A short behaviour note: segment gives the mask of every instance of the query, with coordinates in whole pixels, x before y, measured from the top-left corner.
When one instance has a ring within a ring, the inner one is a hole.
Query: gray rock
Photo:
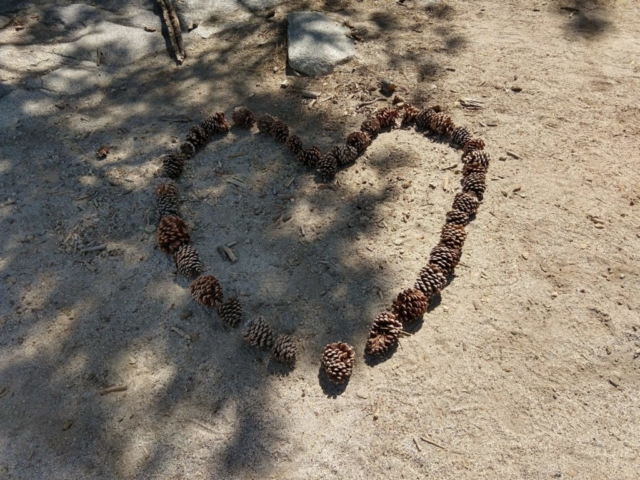
[[[61,93],[72,95],[83,93],[100,88],[106,88],[110,85],[111,79],[111,75],[104,69],[97,67],[94,62],[81,62],[80,64],[71,66],[64,66],[35,80],[40,85],[34,85],[52,92]]]
[[[349,30],[320,12],[296,12],[288,15],[288,47],[289,65],[297,71],[316,77],[331,73],[336,66],[349,60],[355,55],[355,49],[353,41],[345,35]]]
[[[212,19],[225,21],[228,19],[238,15],[247,17],[247,19],[251,18],[251,12],[258,12],[272,8],[284,2],[284,0],[186,0],[175,4],[184,28],[193,23],[201,23],[213,20]]]
[[[165,48],[165,42],[159,29],[155,32],[147,32],[140,28],[125,26],[110,22],[100,22],[94,25],[90,25],[78,31],[76,35],[77,40],[59,44],[52,50],[57,54],[69,58],[80,60],[96,61],[98,47],[103,54],[102,64],[108,66],[122,66],[137,60],[157,51]]]
[[[8,25],[8,24],[11,20],[9,17],[5,16],[0,16],[0,29],[1,29]]]
[[[0,99],[0,129],[4,129],[15,126],[20,121],[49,115],[56,110],[55,105],[57,95],[42,91],[29,91],[20,89],[12,92]]]

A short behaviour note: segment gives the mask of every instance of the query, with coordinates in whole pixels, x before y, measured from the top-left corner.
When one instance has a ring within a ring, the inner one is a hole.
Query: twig
[[[192,339],[190,335],[185,332],[181,329],[175,326],[174,326],[169,330],[173,331],[181,336],[186,339],[190,340]]]
[[[373,104],[379,101],[384,101],[387,99],[384,97],[379,97],[375,99],[370,101],[364,102],[361,103],[356,106],[356,109],[360,109],[362,107]]]
[[[127,390],[128,389],[128,385],[116,385],[118,386],[113,386],[105,388],[99,391],[100,395],[103,395],[116,392],[122,392]]]
[[[420,453],[422,450],[422,449],[418,443],[415,437],[414,436],[413,441],[416,446],[416,447]]]
[[[506,151],[506,154],[510,156],[515,159],[522,159],[522,157],[514,152],[510,151]]]
[[[423,437],[420,437],[420,439],[429,444],[441,449],[446,450],[447,450],[447,448],[434,442],[427,439]]]
[[[170,39],[178,64],[182,64],[187,55],[184,48],[179,20],[171,0],[158,0],[162,8],[163,16],[168,32]]]
[[[105,250],[107,247],[106,243],[105,244],[99,245],[85,248],[79,251],[79,253],[85,253],[101,251]]]
[[[232,250],[227,246],[223,245],[218,247],[219,252],[225,257],[226,256],[232,263],[236,263],[237,259]]]
[[[378,419],[379,418],[380,404],[381,406],[382,397],[380,396],[377,401],[373,414],[373,419],[374,421]]]

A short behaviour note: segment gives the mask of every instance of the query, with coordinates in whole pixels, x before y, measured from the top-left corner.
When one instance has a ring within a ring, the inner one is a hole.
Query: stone
[[[59,97],[50,93],[42,91],[30,91],[19,89],[12,92],[0,99],[0,129],[4,129],[15,126],[19,122],[31,118],[44,117],[56,111],[55,103]]]
[[[111,75],[106,71],[96,66],[94,62],[82,62],[76,65],[62,67],[32,81],[34,87],[38,87],[53,92],[71,95],[75,95],[88,92],[100,88],[106,88],[110,85],[111,79]]]
[[[274,8],[285,0],[182,0],[184,1],[174,3],[183,28],[193,24],[200,24],[213,21],[226,23],[230,19],[236,21],[241,17],[248,19],[253,17],[252,13],[259,12]]]
[[[324,14],[317,12],[295,12],[288,15],[288,49],[289,65],[296,71],[315,77],[326,75],[332,72],[336,66],[350,60],[355,54],[354,42],[346,36],[348,29],[334,21]]]

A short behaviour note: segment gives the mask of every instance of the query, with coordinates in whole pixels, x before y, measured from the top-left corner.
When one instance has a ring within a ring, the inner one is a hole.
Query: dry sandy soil
[[[323,80],[286,76],[286,12],[303,4],[283,4],[269,21],[259,14],[234,30],[188,43],[189,60],[178,68],[165,51],[115,72],[109,87],[56,98],[53,108],[32,116],[29,96],[12,106],[25,114],[0,132],[0,478],[302,479],[307,478],[640,479],[640,175],[638,165],[640,122],[640,10],[636,1],[448,1],[429,9],[416,0],[304,3],[350,21],[359,35],[356,58]],[[459,151],[441,141],[401,128],[381,136],[357,164],[341,172],[328,190],[269,138],[234,130],[191,160],[181,181],[182,209],[207,268],[243,300],[248,316],[264,315],[278,331],[292,333],[301,349],[296,369],[284,371],[189,298],[188,283],[155,245],[154,185],[161,155],[182,139],[190,124],[177,121],[186,116],[196,122],[211,112],[241,105],[280,116],[308,142],[327,148],[342,141],[366,116],[356,105],[379,96],[374,87],[381,78],[394,79],[403,98],[417,104],[437,104],[487,142],[492,159],[486,197],[469,229],[461,265],[440,299],[390,358],[373,365],[364,361],[363,346],[371,320],[412,282],[436,240],[459,181]],[[318,371],[321,347],[337,339],[354,344],[358,356],[353,376],[345,389],[326,385]],[[27,16],[25,30],[3,29],[0,40],[30,49],[30,39],[46,37],[46,26]],[[216,247],[233,242],[238,262],[222,260]],[[457,103],[464,96],[481,100],[485,108],[470,112]],[[40,72],[6,72],[17,85]],[[104,143],[112,148],[106,160],[97,160],[94,151]],[[316,103],[300,96],[302,89],[322,92]],[[126,384],[127,391],[100,395],[101,388]],[[106,243],[105,251],[81,253],[84,248]],[[244,188],[228,182],[241,178]]]

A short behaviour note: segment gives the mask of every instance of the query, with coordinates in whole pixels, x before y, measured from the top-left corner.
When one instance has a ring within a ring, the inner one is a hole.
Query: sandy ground
[[[60,96],[29,88],[12,100],[16,118],[0,130],[0,478],[281,479],[408,478],[636,479],[640,477],[640,174],[638,168],[640,121],[640,10],[636,2],[448,1],[431,10],[415,0],[404,1],[306,3],[351,21],[360,38],[357,57],[329,77],[317,80],[285,75],[285,13],[301,4],[283,5],[269,22],[258,16],[236,30],[188,43],[189,60],[178,68],[164,52],[115,71],[106,87]],[[292,333],[300,348],[298,364],[290,373],[244,345],[240,335],[190,299],[187,281],[155,246],[154,187],[161,154],[175,147],[190,125],[209,113],[242,104],[280,116],[308,142],[328,149],[358,127],[366,112],[355,106],[380,94],[371,90],[381,78],[393,78],[406,101],[438,105],[485,140],[493,158],[484,202],[469,229],[461,265],[439,301],[388,360],[371,366],[362,357],[369,322],[412,282],[436,240],[459,181],[459,152],[445,143],[400,128],[381,136],[355,166],[340,172],[329,190],[274,143],[258,134],[236,131],[212,143],[190,163],[181,181],[182,209],[207,268],[243,300],[248,316],[263,314],[279,332]],[[319,355],[325,343],[343,340],[357,347],[356,368],[346,388],[329,387],[319,377]],[[28,28],[0,30],[0,42],[38,51],[28,40],[47,27],[27,18]],[[43,72],[27,69],[2,74],[19,88]],[[233,242],[238,263],[222,260],[216,247]],[[484,109],[468,112],[456,102],[465,96],[483,101]],[[301,98],[302,88],[322,92],[317,102]],[[127,384],[127,391],[100,395],[101,388]],[[112,148],[105,161],[93,154],[102,143]],[[84,248],[106,243],[105,251],[81,253]],[[190,342],[170,329],[174,326],[188,333]]]

